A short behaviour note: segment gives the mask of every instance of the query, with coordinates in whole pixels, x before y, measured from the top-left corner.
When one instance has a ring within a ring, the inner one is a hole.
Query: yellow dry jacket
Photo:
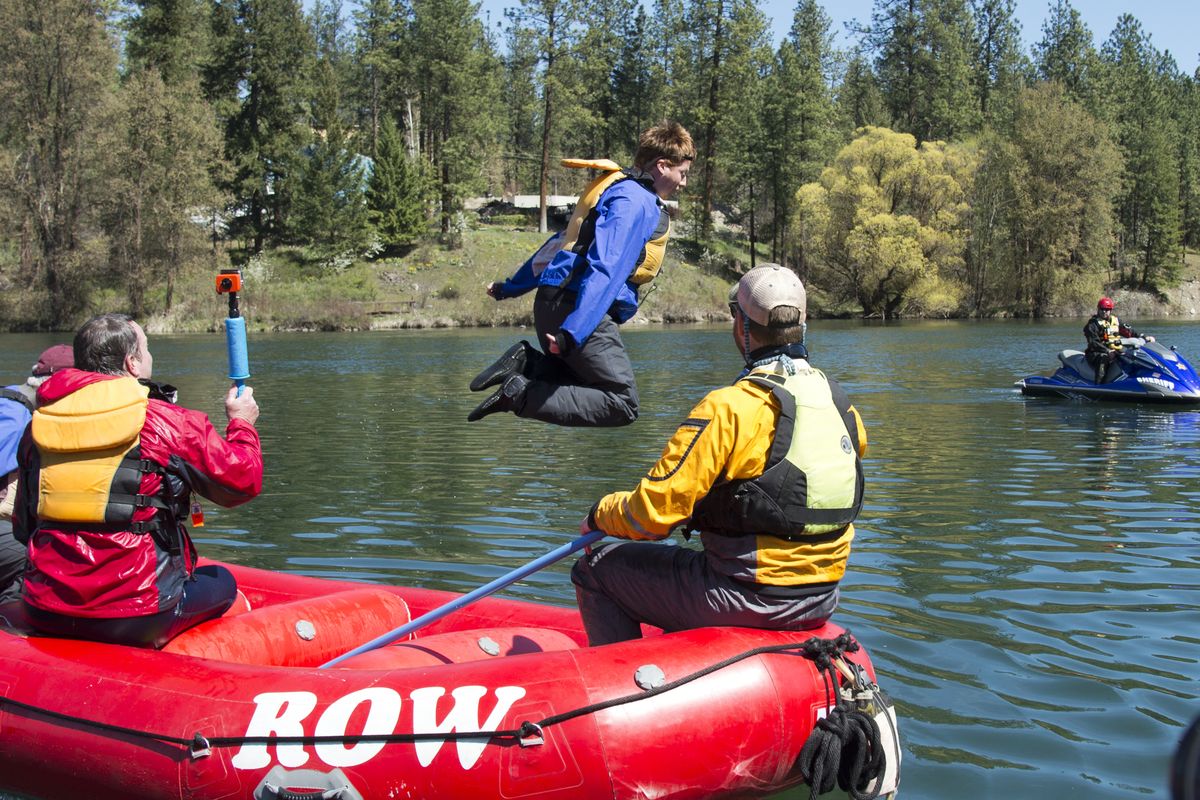
[[[768,468],[782,406],[774,383],[783,380],[781,367],[774,365],[753,370],[749,379],[708,393],[679,427],[656,464],[632,492],[616,492],[601,499],[591,513],[595,527],[611,535],[631,539],[663,539],[681,524],[698,528],[712,568],[735,579],[768,585],[797,587],[835,583],[843,577],[855,530],[851,523],[837,523],[833,530],[777,533],[723,525],[720,533],[693,524],[693,515],[708,495],[762,476]],[[861,501],[860,460],[867,450],[867,436],[860,417],[836,382],[802,362],[795,362],[801,374],[787,388],[794,391],[797,421],[788,452],[807,448],[811,486],[805,489],[806,507],[853,508],[855,514]],[[815,467],[827,460],[843,465],[818,478]],[[843,438],[847,438],[853,454],[845,454]],[[822,526],[836,524],[825,520],[812,524]]]
[[[600,171],[600,175],[591,182],[580,196],[567,227],[542,245],[532,259],[533,275],[540,275],[558,252],[566,250],[583,256],[594,240],[596,222],[598,215],[596,208],[604,191],[619,180],[632,179],[631,173],[609,159],[567,159],[561,160],[562,165],[571,168],[586,168]],[[649,241],[645,244],[628,282],[638,286],[651,282],[661,269],[670,230],[670,216],[661,200],[657,200],[660,213],[659,221]],[[569,277],[562,285],[569,283]]]
[[[140,436],[146,417],[149,389],[131,377],[93,382],[56,401],[38,408],[32,416],[32,436],[40,458],[37,516],[40,522],[65,523],[75,525],[110,525],[137,532],[158,531],[162,526],[157,514],[149,523],[132,523],[136,509],[148,506],[170,510],[170,506],[157,497],[140,494],[142,475],[160,468],[140,458]]]

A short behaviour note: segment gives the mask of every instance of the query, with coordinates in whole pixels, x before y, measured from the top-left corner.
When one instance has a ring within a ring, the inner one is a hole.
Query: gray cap
[[[799,309],[800,315],[798,323],[806,322],[806,293],[802,282],[793,271],[777,264],[767,263],[750,270],[730,289],[729,302],[737,302],[743,313],[752,321],[764,327],[768,326],[771,310],[781,306],[789,306]]]

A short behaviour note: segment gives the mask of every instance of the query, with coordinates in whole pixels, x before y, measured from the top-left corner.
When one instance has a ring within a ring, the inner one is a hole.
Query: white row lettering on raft
[[[437,719],[437,702],[447,691],[442,687],[417,688],[411,691],[412,731],[416,733],[448,733],[454,731],[495,731],[512,705],[527,694],[523,687],[503,686],[495,688],[496,704],[483,723],[479,722],[480,701],[488,692],[487,687],[471,685],[454,688],[451,693],[454,703],[439,723]],[[387,735],[396,733],[402,709],[402,696],[394,690],[384,687],[369,687],[347,694],[330,703],[316,721],[312,736],[344,736],[351,717],[360,705],[367,704],[367,714],[361,735]],[[305,724],[317,705],[317,695],[306,691],[260,693],[254,698],[255,709],[244,735],[248,737],[301,737],[306,735]],[[385,742],[360,742],[351,744],[323,743],[312,746],[317,758],[330,767],[349,767],[364,763],[377,755],[385,746]],[[236,769],[260,769],[271,765],[270,744],[243,744],[230,762]],[[303,744],[274,744],[277,762],[285,768],[299,768],[308,762],[310,755]],[[456,741],[459,762],[464,770],[473,767],[488,743],[484,738]],[[422,767],[428,767],[443,745],[444,738],[414,743],[418,761]]]

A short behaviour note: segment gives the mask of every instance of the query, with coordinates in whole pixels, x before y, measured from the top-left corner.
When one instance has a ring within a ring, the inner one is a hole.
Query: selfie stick
[[[234,381],[237,388],[237,396],[241,395],[246,379],[250,377],[246,336],[245,319],[241,316],[238,304],[237,294],[241,289],[241,276],[239,270],[221,270],[216,279],[216,289],[218,294],[228,294],[228,317],[224,320],[229,368],[229,378]]]

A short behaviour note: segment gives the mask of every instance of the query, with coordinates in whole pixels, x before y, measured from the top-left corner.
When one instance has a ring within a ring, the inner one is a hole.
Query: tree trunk
[[[539,181],[539,233],[548,233],[548,220],[547,205],[551,134],[552,130],[554,72],[556,48],[557,44],[555,40],[556,18],[553,9],[547,14],[547,35],[546,68],[544,83],[544,110]]]
[[[701,225],[701,240],[708,242],[712,234],[712,216],[715,175],[714,163],[717,146],[717,121],[720,108],[719,97],[722,38],[723,0],[717,0],[717,5],[714,24],[714,34],[709,95],[709,119],[706,124],[705,139],[704,164],[705,175],[702,202]]]

